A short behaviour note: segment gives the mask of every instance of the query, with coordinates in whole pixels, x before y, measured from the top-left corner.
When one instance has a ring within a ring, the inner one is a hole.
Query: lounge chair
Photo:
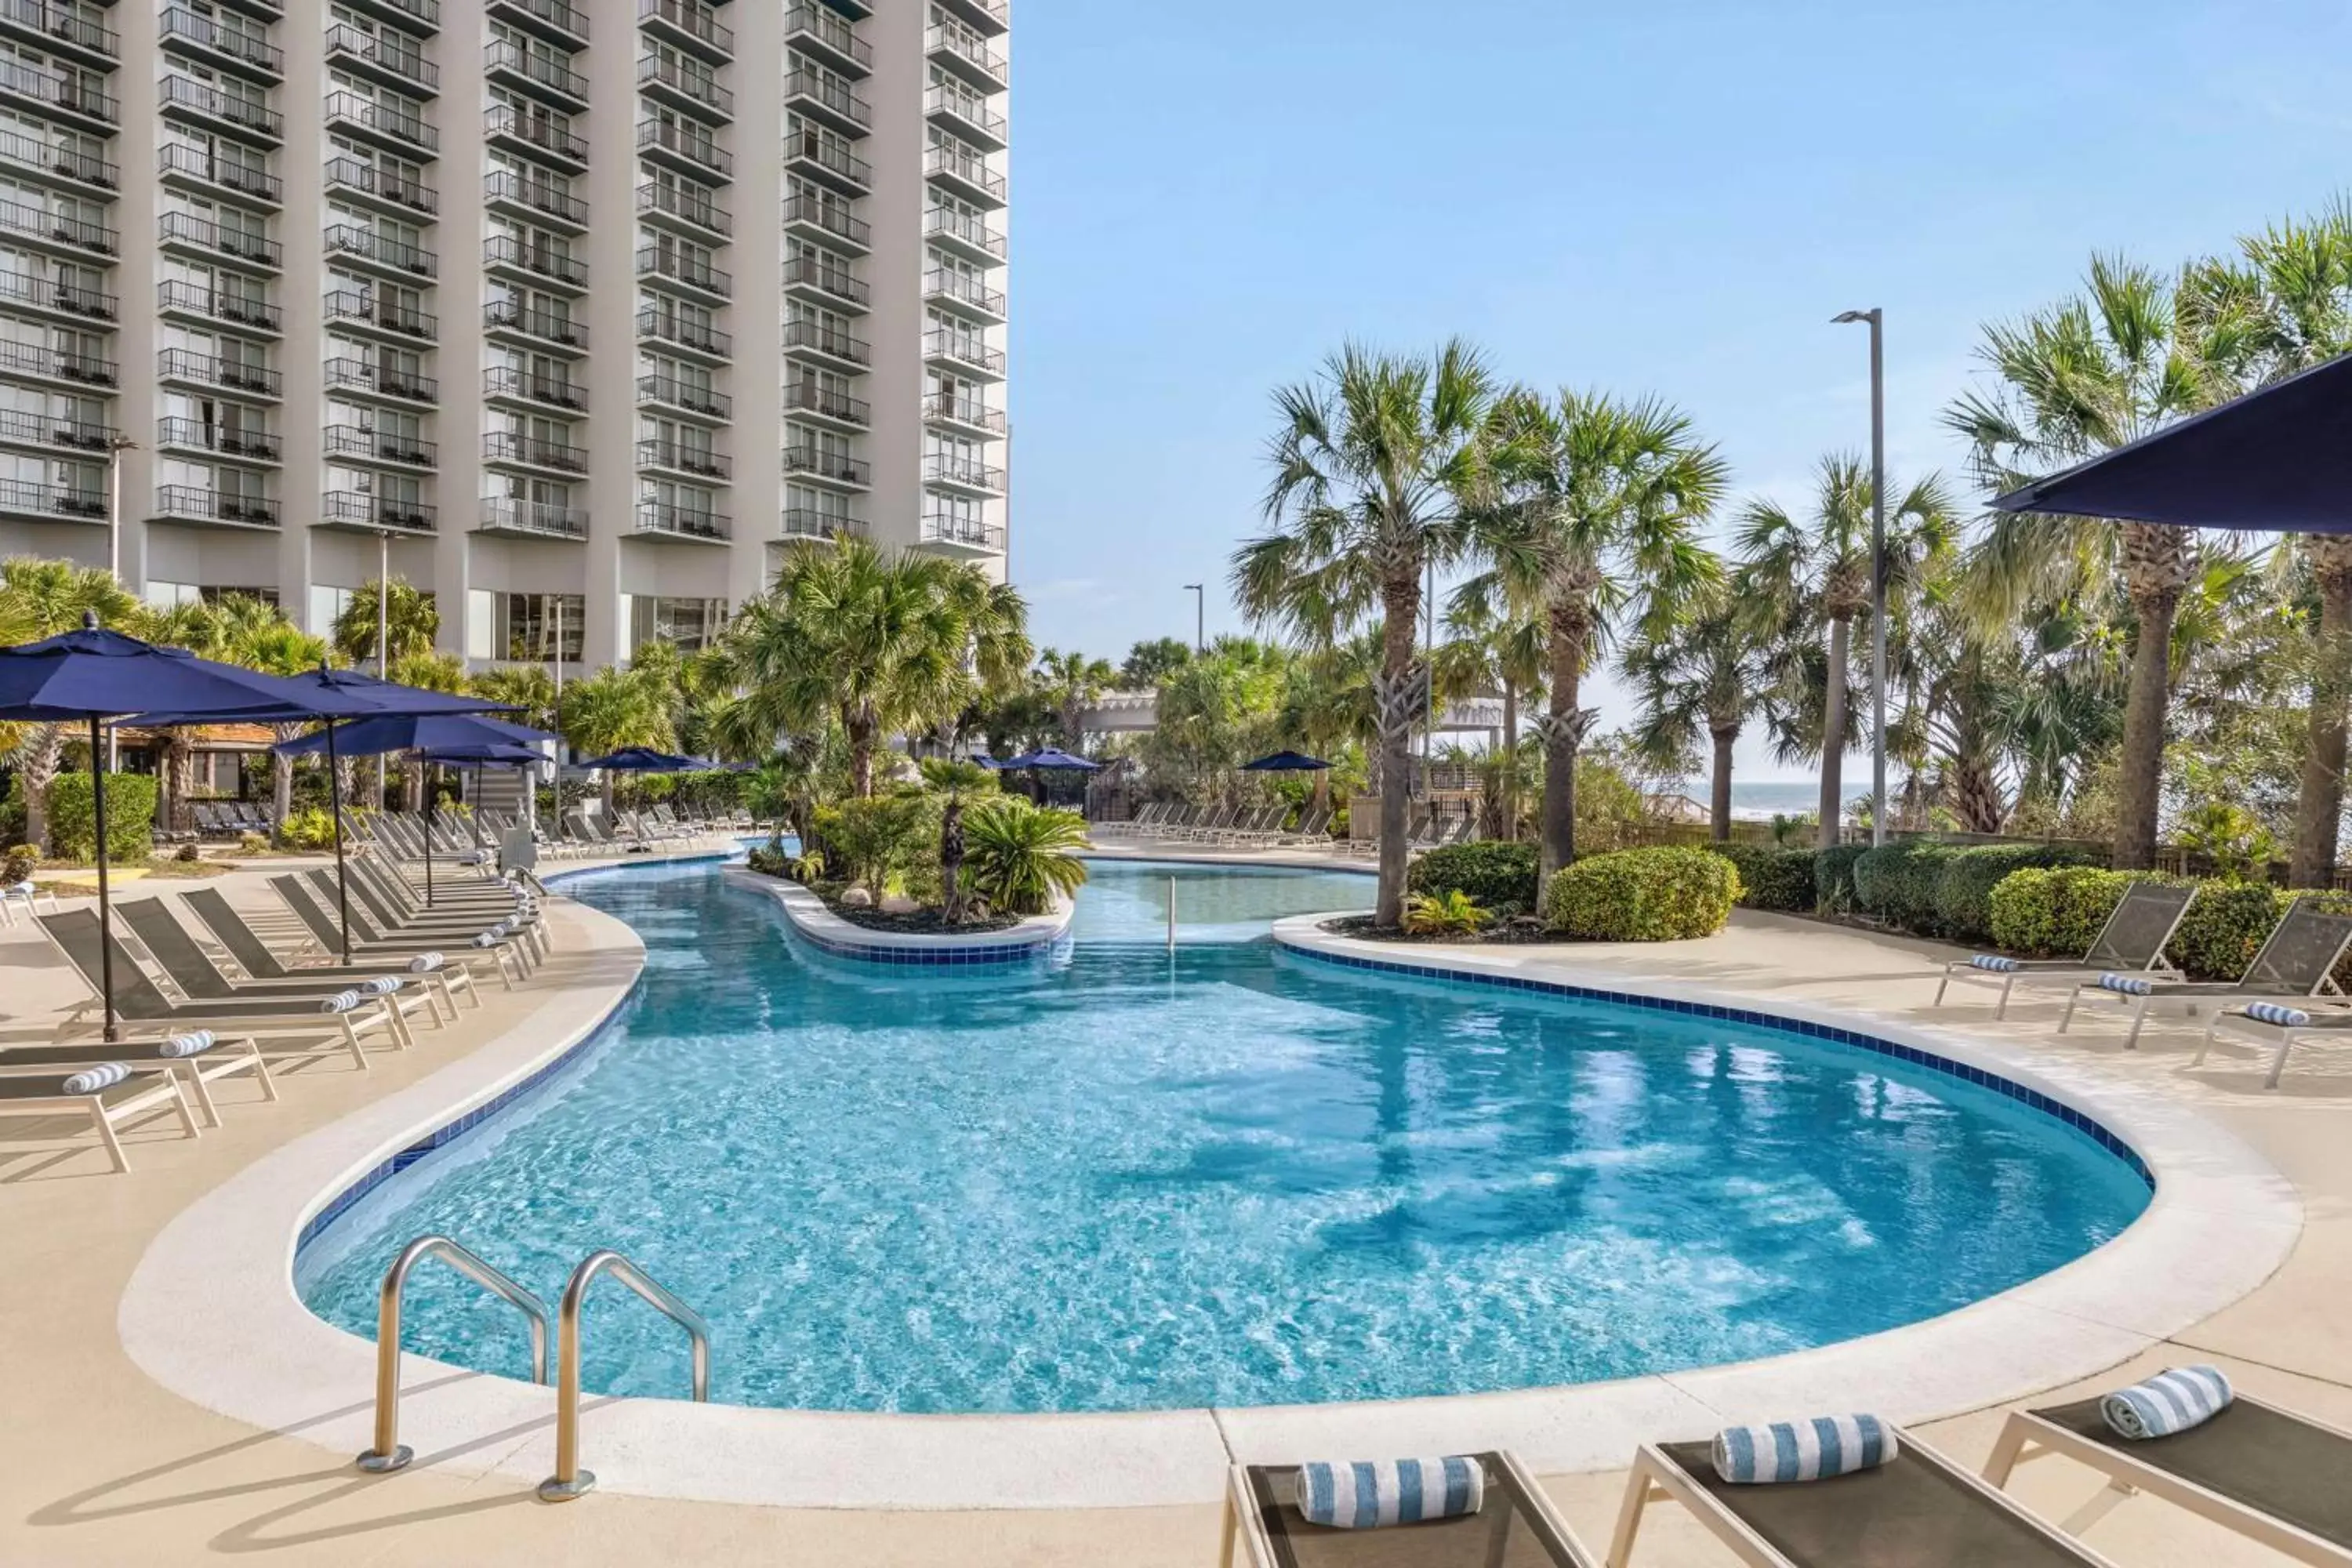
[[[0,1115],[55,1117],[80,1112],[87,1114],[118,1174],[131,1168],[116,1131],[117,1127],[151,1114],[176,1113],[188,1139],[200,1136],[196,1121],[174,1074],[162,1071],[137,1071],[103,1089],[78,1093],[66,1088],[71,1074],[57,1073],[20,1076],[0,1074]]]
[[[398,981],[402,989],[394,989],[383,997],[392,1009],[399,1033],[415,1044],[407,1024],[409,1016],[422,1009],[436,1029],[444,1025],[443,1006],[446,1005],[448,1021],[456,1020],[456,1007],[437,987],[425,985],[406,993],[407,981],[419,978],[386,966],[355,981],[317,977],[236,982],[225,973],[159,897],[117,901],[113,912],[128,926],[163,973],[184,995],[193,1000],[274,1002],[298,999],[316,1003],[371,981]]]
[[[2273,1004],[2254,1003],[2216,1009],[2209,1020],[2202,1043],[2190,1067],[2203,1067],[2213,1047],[2218,1030],[2225,1028],[2273,1047],[2263,1088],[2276,1090],[2294,1047],[2310,1037],[2352,1037],[2352,1010],[2338,1006],[2314,1011]]]
[[[1286,846],[1328,845],[1330,841],[1328,830],[1334,813],[1328,808],[1318,810],[1310,810],[1304,814],[1297,827],[1278,837],[1277,842]]]
[[[205,1125],[217,1128],[222,1122],[209,1087],[214,1081],[242,1073],[255,1076],[266,1101],[278,1101],[279,1095],[258,1041],[249,1036],[216,1040],[213,1046],[185,1055],[167,1051],[167,1038],[69,1045],[34,1045],[0,1049],[0,1076],[26,1072],[68,1074],[110,1062],[164,1070],[178,1078],[186,1092],[194,1096]]]
[[[430,908],[384,877],[380,868],[359,862],[348,868],[352,889],[374,923],[387,932],[446,935],[452,940],[468,940],[488,926],[502,924],[522,939],[534,963],[543,960],[549,943],[534,900],[503,883],[489,887],[455,889]],[[313,884],[324,896],[333,892],[331,873],[314,873]]]
[[[1980,1568],[2105,1568],[2109,1561],[2062,1534],[1984,1482],[1896,1428],[1900,1452],[1885,1465],[1822,1479],[1769,1484],[1731,1484],[1719,1479],[1706,1442],[1643,1445],[1636,1455],[1607,1563],[1608,1568],[1630,1568],[1645,1508],[1655,1500],[1680,1503],[1738,1560],[1753,1568],[1916,1568],[1948,1564]]]
[[[2196,888],[2144,881],[2130,883],[2080,962],[2066,959],[2021,960],[1995,954],[1980,954],[1948,963],[1933,1005],[1939,1006],[1953,981],[1996,985],[2000,989],[1995,1019],[2003,1018],[2015,984],[2095,983],[2103,973],[2137,974],[2168,981],[2180,981],[2180,973],[2165,957],[2165,950],[2196,897]]]
[[[2076,985],[2071,993],[2058,1032],[2065,1033],[2080,1000],[2107,995],[2132,1007],[2132,1022],[2125,1047],[2135,1049],[2149,1007],[2162,1001],[2221,1006],[2249,1001],[2305,999],[2335,990],[2331,973],[2352,942],[2352,917],[2320,914],[2306,900],[2294,903],[2270,934],[2239,981],[2207,983],[2159,982],[2131,975],[2110,974]]]
[[[1477,1512],[1418,1523],[1353,1529],[1330,1528],[1307,1521],[1295,1502],[1296,1466],[1235,1466],[1230,1470],[1221,1540],[1220,1568],[1595,1568],[1595,1563],[1519,1462],[1507,1452],[1466,1456],[1484,1470],[1485,1500]]]
[[[515,981],[528,976],[528,970],[521,948],[514,936],[485,942],[477,939],[429,939],[408,935],[388,940],[375,935],[361,912],[353,911],[353,960],[379,961],[392,955],[404,962],[421,954],[437,952],[446,955],[453,950],[483,951],[494,954],[501,963],[501,978],[510,991]],[[323,903],[301,877],[289,874],[270,879],[269,885],[309,933],[312,943],[323,953],[341,954],[341,934],[337,911],[331,903]],[[504,966],[513,964],[511,979]]]
[[[2304,1563],[2352,1565],[2352,1435],[2236,1393],[2228,1405],[2203,1423],[2169,1436],[2135,1440],[2121,1437],[2105,1425],[2099,1398],[2010,1415],[1988,1462],[1984,1479],[1995,1488],[2005,1487],[2018,1462],[2058,1454],[2106,1476],[2115,1501],[2136,1490],[2175,1504]]]
[[[38,888],[29,879],[0,888],[0,926],[14,926],[16,920],[15,908],[20,905],[28,918],[40,914],[39,900],[46,900],[52,913],[61,907],[55,891]]]

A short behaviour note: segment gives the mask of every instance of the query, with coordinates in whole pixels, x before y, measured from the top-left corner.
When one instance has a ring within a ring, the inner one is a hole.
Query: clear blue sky
[[[1236,11],[1102,0],[1018,0],[1013,108],[1013,565],[1041,642],[1118,657],[1138,637],[1192,632],[1191,581],[1209,583],[1209,630],[1243,629],[1221,592],[1232,545],[1259,529],[1270,394],[1346,339],[1418,349],[1456,331],[1482,343],[1508,378],[1664,395],[1688,410],[1733,462],[1736,492],[1799,500],[1820,454],[1868,442],[1865,331],[1826,324],[1840,309],[1877,304],[1888,311],[1889,461],[1895,480],[1959,462],[1936,416],[1968,382],[1979,326],[2057,299],[2098,248],[2169,265],[2352,187],[2352,7],[2298,0],[2229,5],[2129,0],[1823,5],[1788,0],[1603,5],[1586,0],[1290,0]],[[1743,774],[1783,774],[1748,743]]]

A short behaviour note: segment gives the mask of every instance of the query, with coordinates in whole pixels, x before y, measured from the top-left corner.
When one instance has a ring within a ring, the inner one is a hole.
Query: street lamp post
[[[1186,590],[1195,593],[1196,597],[1196,654],[1205,654],[1205,592],[1203,584],[1196,583],[1183,585]]]
[[[378,617],[378,679],[388,680],[389,542],[392,535],[389,531],[379,531]],[[375,774],[376,788],[374,804],[377,809],[382,810],[388,780],[388,766],[385,755],[380,752],[376,757]]]
[[[108,513],[109,574],[117,583],[121,584],[120,548],[122,523],[121,508],[121,482],[122,453],[138,448],[138,443],[117,432],[109,440],[109,492]],[[108,727],[106,767],[110,773],[119,771],[118,747],[115,728]]]
[[[563,676],[563,646],[562,595],[560,592],[549,596],[552,610],[552,638],[553,691],[552,724],[556,733],[552,775],[553,791],[558,838],[569,839],[562,799],[562,778],[566,743],[562,737],[562,704]]]
[[[1868,323],[1870,332],[1871,407],[1873,484],[1872,554],[1873,845],[1881,847],[1887,841],[1886,754],[1886,585],[1885,525],[1885,495],[1884,405],[1883,310],[1873,308],[1865,310],[1848,310],[1832,319],[1835,324]]]

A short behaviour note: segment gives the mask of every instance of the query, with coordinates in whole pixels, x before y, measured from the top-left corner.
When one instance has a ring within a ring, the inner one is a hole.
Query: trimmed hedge
[[[1543,913],[1550,930],[1579,940],[1640,942],[1687,940],[1713,934],[1723,928],[1741,890],[1738,869],[1726,858],[1700,848],[1660,847],[1612,852],[1584,858],[1557,872],[1544,891]]]
[[[1481,841],[1433,849],[1414,861],[1408,873],[1407,891],[1443,900],[1451,892],[1461,891],[1492,912],[1504,913],[1531,910],[1538,903],[1540,845],[1522,842]]]
[[[108,854],[113,863],[144,862],[153,848],[152,833],[157,799],[156,779],[144,775],[109,773],[107,778]],[[89,773],[63,772],[51,782],[47,796],[52,858],[70,864],[94,861],[97,841],[93,793]]]
[[[1985,941],[1991,935],[1990,896],[1994,889],[2016,870],[2041,868],[2077,867],[2094,864],[2079,847],[2042,845],[1985,845],[1960,849],[1946,866],[1937,891],[1937,916],[1942,932],[1959,941]]]
[[[2003,951],[2035,957],[2082,958],[2130,883],[2149,874],[2114,871],[2094,867],[2080,866],[2052,868],[2027,868],[2011,872],[1993,889],[1988,900],[1990,941]]]
[[[1816,908],[1822,913],[1847,913],[1857,908],[1854,868],[1862,856],[1869,852],[1867,846],[1841,845],[1814,851]]]
[[[2080,958],[2130,884],[2149,875],[2082,868],[2014,871],[1995,889],[1990,900],[1993,941],[2004,949],[2030,955]],[[2352,913],[2352,894],[2293,893],[2257,883],[2204,881],[2168,950],[2168,958],[2193,980],[2235,981],[2286,910],[2300,899],[2310,899],[2325,913]],[[2352,959],[2338,966],[2337,984],[2352,985]]]
[[[1863,914],[1895,923],[1922,934],[1937,934],[1941,929],[1937,895],[1944,868],[1959,852],[1954,846],[1922,841],[1893,844],[1865,851],[1853,864],[1854,909]]]
[[[1817,907],[1816,851],[1755,844],[1718,843],[1707,847],[1708,851],[1730,861],[1739,873],[1741,890],[1738,901],[1743,908],[1810,913]]]
[[[2017,869],[2082,864],[2085,857],[2078,847],[2044,845],[1988,845],[1969,847],[1916,840],[1868,850],[1854,862],[1855,910],[1922,934],[1970,942],[1982,942],[1992,937],[1990,899],[1993,889]]]

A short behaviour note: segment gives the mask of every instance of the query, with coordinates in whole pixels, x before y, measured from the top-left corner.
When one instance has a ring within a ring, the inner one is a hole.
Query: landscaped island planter
[[[1046,914],[1027,918],[1007,929],[934,934],[873,930],[855,924],[832,911],[815,893],[799,884],[731,867],[724,875],[736,887],[765,893],[776,900],[797,938],[831,957],[882,964],[964,966],[1023,963],[1045,955],[1067,940],[1075,905],[1066,899]]]

